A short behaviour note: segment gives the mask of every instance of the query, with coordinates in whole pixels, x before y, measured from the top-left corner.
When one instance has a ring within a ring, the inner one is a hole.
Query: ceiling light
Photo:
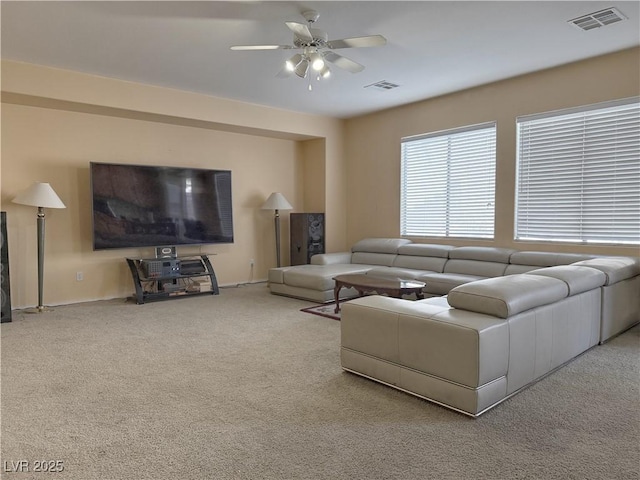
[[[296,67],[294,71],[295,71],[295,74],[301,78],[305,78],[307,74],[309,67],[309,63],[308,59],[305,58],[304,57]]]
[[[386,45],[387,41],[382,35],[371,35],[330,40],[327,33],[315,27],[315,23],[320,16],[316,11],[310,10],[301,13],[307,24],[290,21],[285,22],[286,27],[293,33],[293,44],[279,44],[238,45],[230,46],[231,50],[265,50],[280,49],[284,50],[299,49],[301,54],[295,54],[285,61],[284,68],[275,76],[280,77],[288,77],[291,72],[295,73],[298,77],[311,81],[315,79],[320,80],[330,76],[329,64],[352,73],[361,72],[365,67],[359,63],[337,53],[333,50],[349,48],[374,47]],[[312,89],[311,82],[308,89]]]
[[[329,77],[331,74],[331,72],[329,68],[325,63],[323,67],[320,71],[318,75],[325,79]]]
[[[285,68],[289,71],[293,72],[303,59],[302,55],[300,54],[295,54],[289,59],[285,62]]]
[[[316,51],[317,52],[314,52],[309,55],[309,59],[311,63],[312,68],[316,71],[321,71],[325,65],[325,63],[321,55]]]

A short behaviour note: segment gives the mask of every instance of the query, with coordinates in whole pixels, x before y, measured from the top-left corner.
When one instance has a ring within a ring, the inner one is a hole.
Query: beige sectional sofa
[[[414,243],[409,240],[392,238],[369,238],[356,243],[349,252],[323,254],[312,256],[311,264],[270,269],[269,284],[272,293],[291,296],[319,302],[333,301],[333,276],[346,273],[363,273],[391,278],[418,279],[427,283],[425,291],[426,296],[446,295],[451,288],[475,280],[524,272],[542,267],[562,265],[593,258],[589,255],[551,253],[486,247],[456,247],[444,245]],[[345,298],[356,295],[354,291],[343,290]]]
[[[582,265],[601,270],[605,275],[605,285],[601,287],[602,301],[602,319],[600,343],[627,329],[640,320],[640,259],[635,257],[598,257],[591,255],[518,250],[503,248],[470,246],[456,247],[448,245],[422,244],[399,238],[369,238],[357,242],[349,252],[321,254],[312,257],[311,264],[274,268],[269,270],[269,288],[272,293],[324,303],[334,300],[334,276],[347,273],[361,273],[388,278],[415,279],[427,283],[424,291],[425,297],[444,296],[458,286],[485,279],[524,273],[543,268],[565,265]],[[341,289],[340,298],[352,298],[358,293],[352,289]]]
[[[604,273],[587,267],[550,267],[564,280],[541,274],[518,274],[473,282],[454,288],[445,302],[439,299],[412,301],[379,296],[356,299],[343,305],[341,326],[341,362],[344,369],[413,394],[472,416],[478,416],[520,390],[598,343],[600,330],[600,288],[605,282]]]
[[[425,299],[415,301],[374,295],[353,300],[343,305],[341,327],[341,362],[344,369],[473,416],[481,414],[590,348],[624,331],[640,321],[640,259],[633,257],[596,257],[588,255],[540,252],[484,247],[459,247],[413,243],[405,239],[366,239],[354,245],[351,252],[313,256],[311,264],[270,270],[269,285],[273,293],[323,302],[333,300],[333,277],[338,274],[360,272],[372,275],[425,281]],[[342,289],[345,296],[356,294]]]

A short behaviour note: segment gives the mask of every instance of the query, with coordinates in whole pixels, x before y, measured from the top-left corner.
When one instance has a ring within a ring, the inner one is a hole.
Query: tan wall
[[[402,137],[497,120],[496,224],[494,241],[446,240],[419,238],[414,241],[460,245],[468,244],[491,245],[522,249],[570,251],[601,254],[639,255],[638,249],[633,247],[607,246],[590,246],[513,241],[515,184],[516,116],[542,112],[640,95],[640,49],[636,48],[547,70],[348,120],[346,127],[346,150],[349,204],[347,219],[347,244],[366,237],[399,237],[400,191],[400,142]]]
[[[326,151],[324,139],[316,139],[303,142],[299,142],[302,148],[301,157],[305,159],[304,172],[305,178],[304,183],[305,187],[304,196],[304,212],[323,212],[326,198],[326,183],[325,178],[326,172],[325,163]]]
[[[438,243],[467,244],[472,243],[545,250],[579,251],[606,254],[637,254],[637,249],[611,246],[592,247],[514,242],[512,238],[515,161],[515,116],[639,95],[639,49],[633,49],[512,79],[346,121],[289,112],[185,92],[2,60],[2,169],[0,202],[8,214],[12,299],[14,308],[36,304],[36,258],[35,209],[11,204],[11,198],[34,181],[50,181],[69,208],[48,211],[45,275],[45,302],[52,304],[126,296],[133,290],[123,257],[150,255],[150,248],[95,252],[91,249],[88,163],[94,161],[224,168],[233,170],[235,244],[184,248],[183,253],[211,252],[221,285],[263,279],[275,260],[272,214],[258,208],[272,191],[282,191],[297,211],[324,211],[327,215],[327,251],[340,251],[364,236],[399,236],[399,163],[401,137],[494,120],[498,122],[496,236],[493,242],[444,240]],[[288,215],[282,215],[282,263],[288,263]],[[76,271],[84,272],[84,281],[76,282]],[[254,272],[249,269],[250,258],[257,260]]]
[[[44,300],[47,305],[129,296],[134,290],[124,258],[154,256],[151,248],[92,251],[89,173],[89,161],[232,169],[235,243],[178,248],[179,254],[214,253],[212,261],[220,284],[226,285],[266,279],[268,268],[275,266],[275,238],[272,213],[259,208],[272,191],[281,191],[297,211],[325,211],[335,233],[328,241],[336,251],[346,247],[346,213],[342,207],[334,213],[326,202],[327,196],[342,197],[326,187],[340,184],[320,178],[329,170],[338,171],[342,168],[343,123],[337,120],[289,112],[167,89],[136,84],[43,67],[2,61],[2,209],[7,211],[11,277],[12,304],[14,308],[35,305],[37,297],[36,209],[11,203],[12,198],[35,181],[49,182],[68,207],[64,210],[47,209],[47,220]],[[281,212],[282,264],[289,263],[289,212]],[[84,280],[76,282],[76,274],[83,271]],[[254,271],[250,269],[249,259],[255,259]]]

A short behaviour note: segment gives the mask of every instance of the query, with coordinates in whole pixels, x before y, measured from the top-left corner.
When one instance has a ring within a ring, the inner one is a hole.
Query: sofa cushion
[[[539,266],[512,264],[507,265],[505,270],[504,275],[509,275],[520,274],[541,268]],[[312,259],[313,261],[313,256]]]
[[[353,252],[351,259],[351,264],[361,264],[376,265],[389,266],[393,265],[395,259],[397,255],[388,253],[360,252]]]
[[[491,278],[456,287],[448,293],[448,303],[453,307],[503,318],[507,318],[521,312],[540,306],[549,304],[565,298],[569,292],[569,288],[565,282],[551,277],[526,274],[503,277]]]
[[[351,250],[353,252],[361,252],[384,253],[395,254],[398,252],[398,248],[403,245],[410,244],[410,240],[398,238],[366,238],[354,244]]]
[[[425,282],[427,286],[423,289],[425,293],[436,295],[446,295],[452,288],[471,282],[488,278],[483,276],[447,273],[427,273],[416,276],[416,280]]]
[[[610,285],[635,276],[640,275],[640,259],[633,257],[601,257],[578,262],[573,265],[581,266],[585,266],[597,269],[603,272],[607,276],[606,285]]]
[[[312,264],[318,265],[339,264],[347,264],[351,263],[352,252],[337,252],[335,253],[331,253],[317,254],[312,256],[310,262]]]
[[[414,280],[419,276],[430,272],[422,270],[409,269],[393,267],[374,267],[367,271],[367,275],[384,278],[391,279]]]
[[[563,265],[561,266],[549,267],[528,272],[527,275],[538,275],[556,278],[565,282],[569,289],[569,296],[575,295],[583,292],[597,288],[605,284],[606,278],[604,273],[595,269],[587,267],[570,265]]]
[[[572,263],[592,258],[594,258],[594,255],[589,255],[566,253],[558,253],[534,251],[516,251],[510,256],[509,263],[517,265],[523,265],[543,267],[572,264]]]
[[[447,258],[437,257],[419,256],[398,254],[393,262],[393,266],[395,267],[436,272],[442,272],[447,261]]]
[[[412,244],[401,245],[398,249],[398,254],[401,255],[417,256],[447,258],[450,251],[456,247],[450,245],[428,244]]]
[[[295,267],[284,268],[282,272],[282,283],[290,286],[322,291],[333,289],[335,284],[332,278],[340,274],[355,273],[364,273],[373,266],[365,265],[341,264],[343,265],[299,265]]]
[[[431,305],[439,306],[444,307],[450,307],[447,300],[447,296],[445,295],[443,296],[438,296],[427,298],[428,299],[417,300],[417,302],[424,303]]]
[[[468,247],[459,247],[452,249],[449,253],[449,259],[455,259],[476,260],[479,261],[488,262],[509,263],[509,258],[516,250],[504,248],[490,247],[466,246]]]
[[[457,259],[449,260],[447,262],[444,267],[444,273],[450,273],[472,275],[486,277],[493,277],[502,276],[506,270],[507,264],[488,261]]]

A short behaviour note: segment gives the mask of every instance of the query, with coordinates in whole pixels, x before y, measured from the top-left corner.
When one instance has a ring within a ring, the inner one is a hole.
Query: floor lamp
[[[274,192],[269,197],[265,203],[260,207],[264,210],[275,210],[274,221],[275,227],[276,249],[277,267],[281,267],[280,246],[280,237],[279,210],[290,210],[293,208],[291,205],[282,194],[278,192]]]
[[[36,182],[30,187],[18,195],[13,199],[13,203],[31,206],[35,206],[38,208],[37,219],[37,227],[38,245],[37,249],[38,255],[38,305],[33,309],[26,310],[30,313],[41,313],[48,310],[43,304],[43,289],[44,255],[45,223],[45,217],[44,208],[67,208],[52,188],[49,183],[42,183]]]

